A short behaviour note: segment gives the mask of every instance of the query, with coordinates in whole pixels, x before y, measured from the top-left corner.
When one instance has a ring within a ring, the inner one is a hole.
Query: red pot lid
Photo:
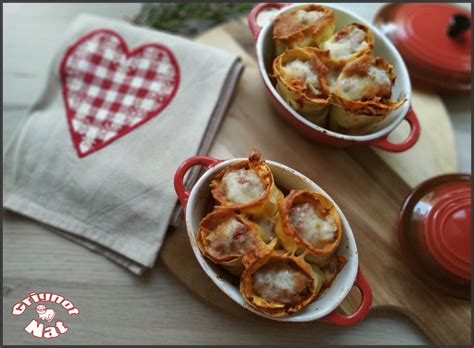
[[[427,246],[429,251],[435,259],[449,271],[464,279],[471,280],[471,182],[454,182],[442,185],[436,188],[421,204],[430,204],[431,207],[423,219],[424,229],[423,233],[426,239]]]
[[[408,257],[408,261],[416,266],[415,270],[421,271],[432,282],[456,296],[464,297],[470,295],[471,265],[471,176],[464,174],[451,174],[433,178],[423,183],[413,190],[404,202],[400,216],[399,237],[403,253]]]
[[[424,77],[428,76],[430,80],[434,80],[434,87],[443,90],[470,90],[471,78],[471,35],[470,24],[471,16],[470,12],[458,6],[442,3],[410,3],[408,4],[390,4],[383,7],[377,14],[374,20],[375,24],[392,40],[403,57],[411,73],[418,72],[417,77],[411,76],[416,81],[420,80],[424,86],[431,83]]]

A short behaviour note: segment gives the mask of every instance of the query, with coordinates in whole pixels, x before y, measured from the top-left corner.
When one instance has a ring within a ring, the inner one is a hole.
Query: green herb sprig
[[[147,26],[161,30],[186,36],[194,36],[216,25],[231,19],[247,14],[251,9],[254,4],[246,3],[166,3],[155,4],[150,3],[144,4],[140,12],[134,20],[134,23]]]

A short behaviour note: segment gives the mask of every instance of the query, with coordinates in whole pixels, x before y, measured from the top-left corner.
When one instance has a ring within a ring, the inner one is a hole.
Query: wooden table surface
[[[403,316],[388,310],[373,311],[364,322],[354,327],[342,328],[326,325],[302,324],[291,331],[299,334],[295,337],[288,337],[278,324],[256,319],[244,320],[235,317],[203,302],[183,286],[158,262],[153,271],[140,278],[133,275],[119,266],[25,218],[9,212],[4,212],[3,258],[4,284],[3,293],[4,309],[3,316],[4,344],[35,344],[39,343],[74,344],[233,344],[295,343],[344,344],[417,344],[428,343],[425,337]],[[138,11],[140,4],[111,4],[9,4],[4,6],[3,20],[4,32],[4,120],[4,145],[8,140],[12,132],[24,119],[25,111],[36,95],[39,82],[58,39],[73,17],[81,11],[117,18],[130,18]],[[70,332],[56,340],[44,342],[27,335],[23,330],[23,320],[11,315],[11,306],[30,292],[48,290],[66,295],[81,308],[81,315],[70,322]],[[461,171],[470,172],[470,106],[466,97],[445,97],[445,101],[452,118],[458,144],[458,162]],[[350,4],[369,20],[380,4]]]

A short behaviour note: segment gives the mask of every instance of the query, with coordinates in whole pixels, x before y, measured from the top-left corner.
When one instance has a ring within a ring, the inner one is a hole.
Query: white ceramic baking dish
[[[295,170],[277,162],[266,161],[273,173],[276,185],[290,189],[307,189],[319,192],[328,197],[337,208],[341,218],[344,232],[338,252],[348,260],[330,287],[325,290],[317,299],[301,311],[284,318],[269,318],[281,321],[294,322],[304,322],[316,320],[320,320],[340,325],[352,325],[362,320],[368,313],[372,300],[372,293],[370,288],[359,268],[358,255],[355,239],[348,221],[338,206],[324,190],[315,183]],[[202,256],[196,242],[196,235],[199,229],[200,222],[206,212],[211,195],[209,184],[216,174],[225,167],[233,163],[245,160],[241,158],[222,161],[213,158],[197,156],[184,161],[176,171],[174,182],[176,192],[185,212],[187,231],[192,248],[199,263],[211,280],[226,294],[241,306],[259,315],[267,316],[248,305],[242,297],[238,287],[224,270]],[[354,285],[360,289],[362,300],[356,311],[348,316],[341,314],[336,310]],[[196,165],[203,166],[208,169],[188,192],[184,185],[184,177],[187,171]]]

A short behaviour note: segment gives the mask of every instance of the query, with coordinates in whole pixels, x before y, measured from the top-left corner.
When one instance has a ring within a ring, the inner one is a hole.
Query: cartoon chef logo
[[[39,318],[48,322],[50,322],[54,319],[55,315],[55,311],[52,309],[47,309],[46,306],[42,305],[38,305],[36,308],[37,313]]]
[[[65,319],[71,316],[79,316],[80,310],[73,303],[62,295],[46,292],[37,293],[32,291],[28,296],[21,301],[15,304],[12,309],[12,314],[18,316],[23,315],[27,308],[37,303],[36,308],[36,313],[28,325],[26,325],[24,329],[26,332],[34,337],[48,339],[57,337],[67,332],[69,328],[62,319],[64,317]],[[58,316],[60,320],[56,320],[53,326],[48,324],[52,324],[56,317],[57,311],[52,307],[58,307],[64,309],[65,313],[60,311]]]

